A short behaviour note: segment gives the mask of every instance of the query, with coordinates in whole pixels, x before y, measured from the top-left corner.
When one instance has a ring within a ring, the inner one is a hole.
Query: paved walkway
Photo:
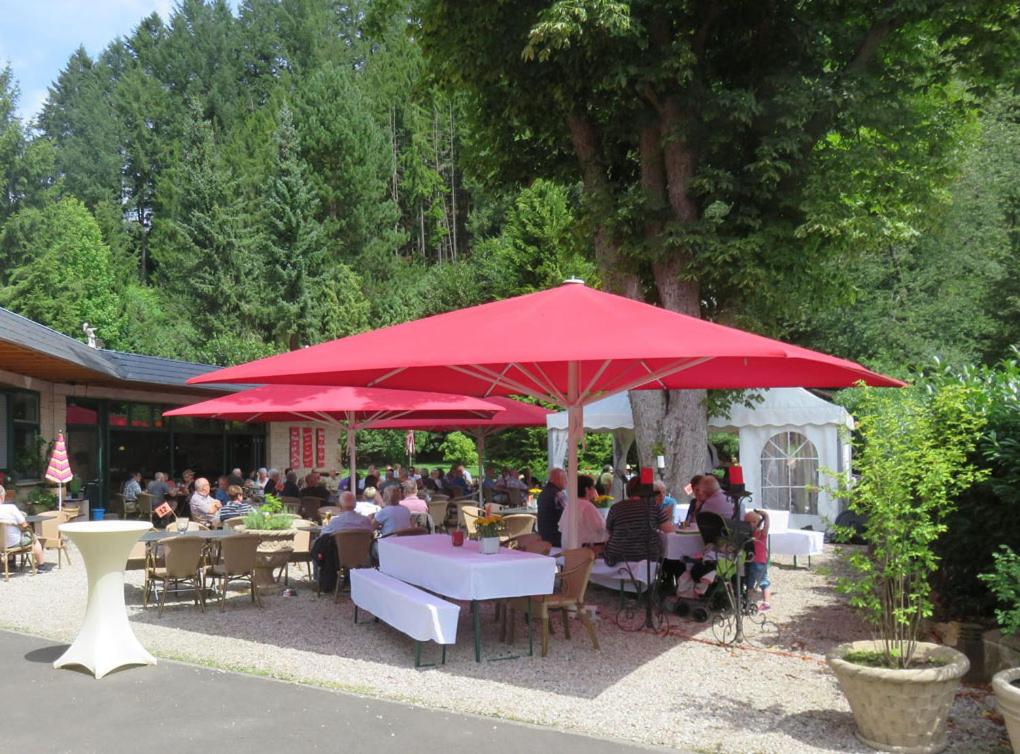
[[[648,751],[624,744],[479,717],[452,714],[299,685],[207,669],[161,660],[158,666],[126,668],[97,681],[88,673],[53,669],[52,662],[67,648],[52,641],[0,631],[0,665],[3,669],[3,690],[0,696],[2,751],[33,753],[180,754],[203,751],[242,752],[246,754],[280,754],[284,752],[331,751],[407,754],[430,751],[496,754],[525,751],[589,754]]]

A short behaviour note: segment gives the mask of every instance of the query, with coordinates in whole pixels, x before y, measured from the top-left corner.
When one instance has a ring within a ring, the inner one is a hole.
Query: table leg
[[[530,608],[531,600],[529,596],[526,611],[526,619],[528,627],[529,656],[533,656],[533,626],[532,613]]]
[[[481,659],[480,621],[480,610],[478,600],[472,600],[471,605],[473,625],[474,635],[474,645],[476,662],[480,663]]]

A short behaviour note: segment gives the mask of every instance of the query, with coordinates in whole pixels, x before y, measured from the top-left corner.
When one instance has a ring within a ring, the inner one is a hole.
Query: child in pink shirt
[[[765,611],[770,609],[770,582],[767,575],[769,518],[767,512],[763,510],[757,509],[746,513],[744,520],[752,526],[754,553],[753,557],[745,564],[745,584],[748,591],[758,587],[762,593],[762,600],[758,605],[758,611]]]

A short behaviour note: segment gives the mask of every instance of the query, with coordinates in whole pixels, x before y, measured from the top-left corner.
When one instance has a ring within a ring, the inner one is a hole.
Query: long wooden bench
[[[367,611],[384,622],[409,636],[415,640],[415,667],[421,667],[421,644],[425,641],[434,641],[442,646],[442,664],[446,662],[446,645],[455,643],[460,607],[456,605],[374,569],[352,569],[350,573],[352,600],[355,606],[354,621],[358,623],[359,609]]]

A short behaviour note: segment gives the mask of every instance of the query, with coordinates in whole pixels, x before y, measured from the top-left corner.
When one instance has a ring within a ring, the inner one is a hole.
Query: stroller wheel
[[[684,600],[677,600],[675,607],[675,611],[677,615],[681,617],[687,617],[690,613],[690,605]]]
[[[709,617],[709,611],[704,607],[698,607],[694,608],[691,614],[692,618],[697,622],[702,623],[707,622]]]

